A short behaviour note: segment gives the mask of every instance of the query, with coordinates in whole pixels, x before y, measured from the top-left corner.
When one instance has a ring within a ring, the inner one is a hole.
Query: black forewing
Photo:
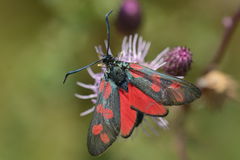
[[[120,123],[119,102],[119,95],[118,90],[116,84],[112,81],[103,79],[100,85],[98,98],[95,109],[92,121],[91,122],[88,135],[88,149],[90,153],[91,154],[95,156],[100,154],[106,150],[116,139],[119,134],[120,126],[119,121]]]
[[[189,103],[198,98],[201,96],[201,92],[197,87],[190,83],[184,80],[175,77],[160,73],[146,67],[137,64],[132,65],[131,63],[130,67],[127,71],[127,75],[130,82],[131,83],[141,90],[146,94],[151,97],[156,101],[164,105],[181,105]]]

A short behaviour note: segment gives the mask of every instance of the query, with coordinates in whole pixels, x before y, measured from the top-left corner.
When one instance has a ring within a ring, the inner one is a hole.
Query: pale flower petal
[[[84,95],[76,94],[75,95],[76,97],[82,99],[87,99],[96,98],[97,96],[97,94]]]
[[[93,107],[81,113],[80,116],[84,116],[89,114],[93,112],[95,108],[96,107]]]

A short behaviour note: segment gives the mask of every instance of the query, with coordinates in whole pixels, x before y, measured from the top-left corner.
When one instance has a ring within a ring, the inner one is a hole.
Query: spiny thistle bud
[[[163,67],[163,71],[164,69],[165,73],[175,76],[185,76],[186,74],[189,70],[191,66],[192,60],[192,55],[189,49],[185,47],[176,47],[169,51],[165,56],[165,60],[166,64]]]
[[[123,0],[123,2],[120,9],[119,13],[117,17],[116,24],[119,31],[124,33],[125,34],[133,34],[139,28],[141,21],[141,16],[142,18],[141,12],[140,5],[138,1],[139,0]]]

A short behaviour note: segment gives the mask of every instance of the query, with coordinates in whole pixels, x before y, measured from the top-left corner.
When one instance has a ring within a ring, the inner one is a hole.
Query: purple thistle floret
[[[134,36],[131,35],[127,37],[124,37],[122,44],[122,48],[121,52],[119,52],[117,57],[115,58],[118,60],[127,62],[132,63],[138,63],[151,69],[156,70],[165,66],[167,62],[166,61],[166,56],[168,56],[169,52],[169,48],[167,48],[158,54],[158,56],[153,60],[149,62],[146,62],[145,59],[146,56],[150,47],[150,42],[148,42],[144,41],[141,36],[140,38],[136,33]],[[95,73],[90,69],[92,68],[88,68],[87,70],[90,76],[95,80],[94,84],[85,84],[77,81],[77,85],[81,86],[81,87],[89,89],[93,91],[93,94],[87,95],[85,95],[75,94],[75,96],[81,99],[91,99],[91,100],[95,105],[96,103],[98,92],[98,88],[101,80],[104,74],[105,68],[102,68],[103,71],[99,73]],[[163,128],[167,128],[168,123],[164,118],[160,117],[153,117],[154,121],[161,127]],[[104,54],[102,50],[101,46],[97,46],[95,48],[100,58]],[[94,107],[92,107],[79,115],[84,116],[94,111]],[[110,54],[112,55],[111,51],[111,49],[109,53]],[[107,45],[107,43],[105,40],[105,45]]]
[[[186,74],[190,69],[192,61],[192,54],[188,48],[184,47],[176,47],[171,50],[166,54],[164,59],[166,63],[163,67],[164,72],[171,75],[176,76],[185,76]]]

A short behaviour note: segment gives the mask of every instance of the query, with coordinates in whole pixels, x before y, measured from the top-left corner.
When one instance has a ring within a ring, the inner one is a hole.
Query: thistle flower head
[[[174,76],[185,76],[186,74],[189,70],[191,66],[192,60],[192,54],[188,48],[184,47],[176,47],[169,51],[165,56],[165,60],[166,64],[163,67],[164,72]]]
[[[150,47],[150,43],[143,40],[143,38],[138,36],[136,33],[134,36],[131,35],[123,39],[121,52],[119,52],[117,57],[115,58],[121,61],[129,62],[130,63],[138,63],[154,70],[156,70],[160,68],[165,65],[166,62],[164,60],[165,55],[169,52],[168,48],[159,53],[157,57],[153,60],[149,62],[146,62],[145,59],[146,56]],[[75,96],[81,99],[91,99],[91,100],[95,105],[97,97],[99,85],[102,77],[103,77],[105,68],[103,68],[103,72],[98,73],[94,73],[91,69],[92,68],[88,68],[88,72],[91,77],[95,80],[94,84],[85,84],[77,81],[77,85],[81,86],[81,87],[89,89],[93,91],[93,94],[88,95],[84,95],[76,94]],[[158,117],[160,118],[155,118],[155,122],[161,127],[163,128],[167,128],[167,122],[164,118]],[[100,58],[104,54],[102,50],[101,46],[97,46],[95,48]],[[82,116],[86,115],[94,111],[94,106],[86,111],[80,114]],[[108,53],[112,55],[111,51],[111,49]],[[104,45],[107,45],[106,41]]]
[[[123,0],[123,2],[120,8],[119,14],[118,14],[116,22],[117,26],[118,29],[125,34],[129,34],[133,33],[139,28],[141,21],[141,16],[142,18],[141,12],[140,5],[138,1],[139,0]]]

